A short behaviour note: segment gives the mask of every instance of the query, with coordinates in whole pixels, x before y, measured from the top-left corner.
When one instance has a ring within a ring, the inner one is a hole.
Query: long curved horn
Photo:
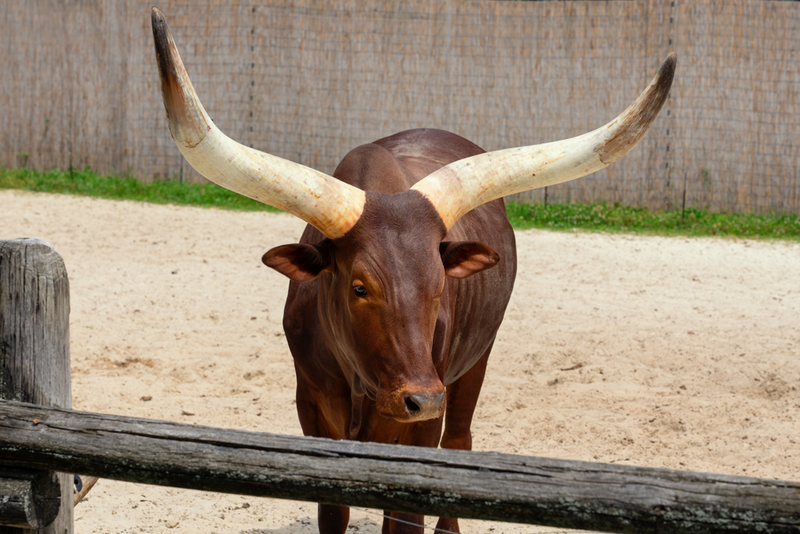
[[[569,139],[550,143],[489,152],[454,162],[430,174],[412,187],[423,195],[435,206],[447,228],[451,228],[459,218],[478,206],[500,197],[576,179],[606,167],[626,154],[645,134],[662,108],[671,87],[677,60],[675,53],[670,53],[649,86],[630,107],[608,124],[589,133]]]
[[[244,146],[230,139],[217,128],[206,113],[195,92],[173,40],[164,15],[154,7],[151,17],[157,62],[160,74],[162,95],[173,139],[186,160],[203,176],[223,187],[297,216],[315,227],[328,237],[333,239],[343,236],[358,220],[364,208],[365,193],[359,189],[313,169]]]

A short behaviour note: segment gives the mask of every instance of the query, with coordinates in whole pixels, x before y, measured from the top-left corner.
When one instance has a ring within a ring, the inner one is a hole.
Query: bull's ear
[[[482,271],[494,267],[500,260],[499,255],[491,248],[481,243],[475,242],[441,242],[440,247],[440,252],[446,275],[455,278],[463,279]]]
[[[265,265],[274,269],[294,281],[301,282],[313,280],[322,272],[331,270],[332,256],[330,252],[330,247],[325,244],[327,240],[317,245],[297,244],[284,245],[273,248],[263,255],[262,261]]]

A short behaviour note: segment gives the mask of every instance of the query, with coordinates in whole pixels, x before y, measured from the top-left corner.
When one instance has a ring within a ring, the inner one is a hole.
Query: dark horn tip
[[[657,84],[662,88],[668,90],[671,86],[676,68],[677,64],[677,54],[673,51],[666,58],[659,70],[657,78]]]
[[[646,89],[632,105],[620,116],[624,119],[617,127],[616,133],[601,146],[596,149],[601,161],[608,165],[622,157],[634,146],[638,143],[648,130],[666,102],[673,82],[677,61],[677,55],[672,51],[667,57]]]
[[[180,63],[180,57],[176,58],[176,54],[172,52],[170,45],[171,38],[168,24],[165,17],[162,12],[155,7],[151,8],[151,21],[157,64],[162,86],[162,94],[168,115],[172,106],[171,92],[167,89],[175,83],[175,75],[176,63]]]
[[[169,28],[165,17],[162,12],[155,7],[152,7],[151,14],[151,21],[152,29],[157,55],[166,57],[169,56]]]
[[[162,12],[155,7],[152,7],[151,14],[151,21],[154,33],[163,31],[163,30],[166,25],[166,19]]]
[[[663,64],[662,69],[665,70],[674,71],[676,67],[677,63],[677,54],[673,51],[668,55]]]

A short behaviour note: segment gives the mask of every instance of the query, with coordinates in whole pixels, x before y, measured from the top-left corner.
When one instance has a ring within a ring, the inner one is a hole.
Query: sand
[[[473,425],[475,449],[532,455],[794,480],[800,480],[800,245],[792,243],[530,231],[517,232],[520,267],[515,292],[498,337]],[[73,405],[75,409],[300,436],[294,403],[295,374],[280,323],[288,280],[260,264],[260,256],[271,247],[297,241],[304,224],[288,215],[153,205],[0,190],[0,239],[35,237],[49,241],[64,258],[70,277]],[[77,533],[203,533],[294,534],[315,532],[315,504],[190,491],[101,480],[75,512]],[[473,533],[542,532],[542,527],[463,520],[462,530]],[[381,519],[372,511],[354,510],[351,531],[378,532]]]

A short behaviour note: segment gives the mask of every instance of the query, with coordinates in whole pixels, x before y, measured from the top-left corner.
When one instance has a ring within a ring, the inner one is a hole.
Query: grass
[[[572,204],[534,205],[510,203],[507,210],[512,226],[518,229],[535,228],[558,230],[568,230],[577,229],[602,232],[617,232],[672,236],[723,236],[756,239],[780,239],[800,241],[800,218],[796,215],[764,214],[735,214],[713,213],[706,210],[694,209],[663,211],[656,212],[645,209],[600,203],[592,204]]]
[[[133,177],[123,177],[103,176],[93,172],[89,169],[68,171],[54,169],[42,172],[24,168],[9,170],[0,169],[0,189],[18,189],[30,191],[78,195],[119,200],[131,200],[162,204],[176,204],[250,211],[280,211],[276,209],[229,191],[214,184],[191,184],[172,180],[164,181],[142,182]]]
[[[724,236],[757,239],[779,239],[800,241],[800,218],[796,215],[761,214],[723,214],[694,209],[655,212],[645,209],[603,204],[524,204],[510,203],[507,208],[510,223],[517,229],[535,228],[568,231],[575,230],[677,236]],[[194,184],[170,181],[141,182],[132,177],[112,177],[98,175],[89,169],[68,171],[54,170],[43,172],[21,168],[10,170],[0,169],[0,189],[18,189],[31,191],[80,195],[120,200],[132,200],[163,204],[167,203],[249,211],[279,211],[270,207],[226,190],[214,184]]]

